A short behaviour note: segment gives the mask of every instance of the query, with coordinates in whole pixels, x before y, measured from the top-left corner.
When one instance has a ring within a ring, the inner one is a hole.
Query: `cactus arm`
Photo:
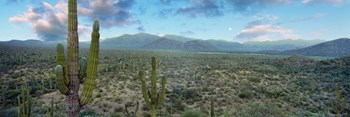
[[[80,69],[79,70],[79,77],[78,75],[80,82],[82,82],[86,75],[87,62],[87,58],[83,57],[79,60]]]
[[[95,81],[97,74],[98,59],[99,51],[99,38],[100,36],[98,30],[99,32],[99,22],[96,20],[93,25],[93,31],[91,35],[92,38],[90,46],[90,50],[89,55],[87,67],[87,74],[86,79],[84,83],[84,91],[83,89],[81,100],[80,100],[82,105],[86,105],[87,103],[91,101],[93,90],[95,85]]]
[[[159,96],[159,100],[157,104],[157,108],[160,108],[163,103],[165,99],[166,93],[165,95],[166,89],[165,85],[166,83],[166,78],[164,77],[162,77],[162,81],[161,88],[162,88],[160,98]]]
[[[144,79],[143,72],[141,71],[139,71],[139,78],[141,82],[141,86],[143,97],[147,105],[147,106],[151,106],[151,105],[147,91],[146,86],[145,80]]]
[[[63,69],[61,65],[57,65],[55,68],[56,80],[56,85],[61,93],[65,95],[67,93],[68,89],[66,85],[64,83]]]
[[[347,105],[346,106],[347,100],[346,96],[343,100],[342,110],[340,111],[344,111]]]
[[[151,79],[151,100],[152,104],[157,104],[154,102],[157,102],[157,85],[156,70],[156,61],[155,57],[152,57],[152,63],[151,61],[152,66]]]
[[[69,80],[68,77],[66,64],[65,59],[64,47],[62,43],[58,43],[56,47],[56,61],[57,65],[61,65],[63,69],[64,82],[67,86],[69,84]]]

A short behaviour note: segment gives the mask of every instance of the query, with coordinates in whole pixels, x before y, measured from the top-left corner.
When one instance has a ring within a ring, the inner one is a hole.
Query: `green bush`
[[[244,90],[242,91],[237,95],[241,98],[248,98],[248,99],[253,97],[254,96],[254,92],[253,92],[249,90]]]
[[[200,112],[196,111],[188,110],[190,111],[185,111],[182,115],[182,117],[204,117],[204,114]]]

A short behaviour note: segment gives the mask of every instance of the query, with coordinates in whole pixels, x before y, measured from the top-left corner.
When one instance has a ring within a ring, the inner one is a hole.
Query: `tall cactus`
[[[143,72],[141,71],[139,71],[139,78],[141,82],[142,91],[143,97],[145,101],[147,106],[151,108],[151,115],[152,117],[156,117],[156,109],[161,107],[165,99],[165,92],[166,88],[165,86],[166,82],[166,78],[164,77],[162,77],[161,89],[160,96],[157,93],[157,85],[156,68],[156,61],[155,57],[152,57],[152,65],[151,82],[151,88],[150,92],[146,87],[146,83],[144,79]]]
[[[88,60],[83,56],[78,63],[79,47],[78,39],[78,35],[77,28],[78,30],[77,7],[77,0],[68,0],[68,25],[67,44],[68,52],[67,57],[68,59],[66,63],[65,59],[64,48],[63,44],[58,43],[56,49],[56,60],[58,65],[56,66],[55,71],[57,84],[56,84],[58,88],[62,94],[66,95],[65,106],[66,104],[66,111],[67,117],[77,117],[81,108],[90,102],[92,97],[92,94],[94,87],[95,80],[97,76],[97,72],[99,49],[99,40],[100,36],[99,31],[99,22],[95,19],[93,26],[93,31],[91,35],[90,51],[89,55]],[[84,86],[82,94],[79,97],[79,92],[78,94],[80,83],[80,82],[84,81]]]
[[[21,94],[17,97],[18,99],[18,116],[21,117],[30,117],[31,111],[32,101],[32,97],[30,95],[30,90],[32,90],[28,87],[27,82],[27,81],[26,79],[24,85],[22,85],[21,92]]]

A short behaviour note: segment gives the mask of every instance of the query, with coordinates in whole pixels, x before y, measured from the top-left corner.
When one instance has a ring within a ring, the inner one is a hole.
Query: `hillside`
[[[178,41],[164,38],[160,38],[162,39],[159,39],[153,42],[142,47],[143,48],[150,49],[165,50],[181,50],[183,46],[183,42]]]
[[[256,41],[252,41],[243,43],[246,47],[247,50],[257,51],[266,50],[274,50],[283,51],[288,50],[299,49],[307,47],[318,44],[326,41],[322,40],[317,40],[319,39],[313,40],[307,40],[299,39],[295,40],[291,39],[283,39],[285,40],[268,41],[264,41],[260,42]]]
[[[125,34],[121,36],[113,38],[109,38],[101,41],[102,48],[113,48],[111,49],[120,48],[137,48],[142,47],[155,41],[161,38],[161,37],[158,36],[145,33],[139,33],[137,34],[132,35],[128,34]]]
[[[312,46],[300,49],[292,50],[288,50],[281,53],[281,54],[292,55],[298,55],[315,56],[334,57],[339,57],[350,56],[350,39],[348,38],[342,38],[330,41],[329,41]]]
[[[188,41],[184,43],[183,48],[184,50],[191,51],[216,51],[220,50],[216,47],[212,45],[206,41],[202,40],[191,40],[193,41]]]
[[[186,37],[175,35],[167,34],[164,36],[162,37],[165,38],[178,41],[183,42],[191,41],[192,40],[197,40],[195,39]]]
[[[248,51],[245,49],[245,45],[241,44],[237,42],[233,42],[220,40],[216,40],[210,39],[212,40],[207,40],[205,41],[212,45],[221,50],[222,51]]]

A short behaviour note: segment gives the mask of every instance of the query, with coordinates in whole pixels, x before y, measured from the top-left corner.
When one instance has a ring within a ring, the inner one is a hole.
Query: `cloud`
[[[293,39],[300,38],[300,36],[295,34],[293,30],[280,27],[280,26],[273,25],[273,22],[279,17],[273,16],[266,16],[264,17],[260,17],[253,21],[248,23],[246,27],[238,33],[235,37],[238,41],[243,41],[241,42],[248,41],[261,41],[272,40],[277,38],[288,39]]]
[[[20,15],[8,18],[10,22],[19,23],[26,23],[30,26],[40,39],[50,41],[65,40],[67,32],[67,16],[68,12],[66,0],[59,0],[57,4],[53,5],[46,2],[42,2],[39,7],[30,6],[27,11]],[[96,19],[99,20],[102,28],[108,28],[116,26],[125,26],[133,24],[134,22],[131,18],[131,13],[128,11],[131,7],[133,3],[133,0],[121,0],[117,1],[109,0],[79,0],[78,9],[78,14],[89,20],[91,22]],[[90,34],[87,32],[91,32],[90,26],[79,24],[78,28],[80,36],[84,39],[84,37],[88,38]],[[78,17],[81,18],[81,16]]]
[[[177,14],[187,15],[191,17],[204,16],[209,17],[218,16],[222,16],[223,14],[223,12],[221,11],[219,6],[212,0],[190,0],[190,6],[186,7],[179,8],[176,13]]]
[[[277,19],[279,18],[277,16],[267,15],[266,16],[260,17],[255,16],[254,18],[257,19],[253,21],[248,23],[246,27],[246,28],[250,28],[255,26],[258,25],[266,24],[270,24]]]
[[[252,14],[259,11],[261,9],[267,7],[265,6],[274,5],[281,5],[290,3],[294,0],[225,0],[226,4],[232,8],[233,10],[234,11],[239,12],[245,14]]]
[[[131,18],[131,14],[130,9],[134,3],[134,1],[132,0],[121,0],[117,1],[113,0],[93,0],[91,3],[90,0],[86,0],[82,3],[85,3],[85,8],[80,8],[79,13],[83,15],[88,17],[91,21],[97,19],[102,23],[100,23],[103,27],[108,28],[110,28],[116,26],[125,26],[130,25],[134,22]]]
[[[315,4],[324,3],[336,5],[340,5],[344,3],[346,1],[344,0],[303,0],[302,3],[307,4]]]
[[[9,18],[10,23],[11,22],[20,23],[28,23],[30,26],[40,39],[49,41],[64,40],[66,39],[66,28],[67,18],[67,14],[65,10],[60,9],[61,6],[65,6],[66,9],[67,4],[62,1],[60,1],[54,6],[53,6],[49,4],[50,3],[42,2],[41,7],[37,7],[37,8],[30,6],[26,12],[19,16],[17,16]]]

